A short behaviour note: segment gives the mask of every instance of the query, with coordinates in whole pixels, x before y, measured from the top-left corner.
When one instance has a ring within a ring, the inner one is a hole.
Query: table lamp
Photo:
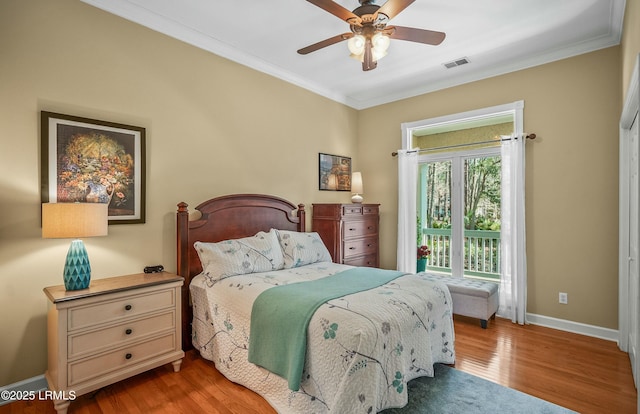
[[[363,199],[361,195],[363,192],[363,185],[362,176],[360,172],[353,172],[352,174],[351,183],[352,203],[362,203]]]
[[[104,203],[43,203],[42,208],[42,238],[74,238],[67,253],[63,275],[64,283],[66,290],[76,290],[88,288],[90,282],[91,270],[88,255],[81,237],[105,236],[108,232],[108,204]]]

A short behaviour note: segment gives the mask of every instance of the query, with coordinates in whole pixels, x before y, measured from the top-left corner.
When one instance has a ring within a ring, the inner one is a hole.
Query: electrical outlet
[[[559,292],[559,303],[562,304],[568,304],[568,294],[564,292]]]

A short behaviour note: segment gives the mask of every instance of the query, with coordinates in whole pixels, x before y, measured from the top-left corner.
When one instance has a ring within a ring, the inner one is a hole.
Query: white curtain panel
[[[521,136],[510,140],[503,141],[501,149],[502,167],[501,236],[502,270],[500,290],[498,315],[510,319],[515,323],[526,324],[527,282],[525,212],[525,138]]]
[[[414,150],[398,150],[398,174],[399,178],[398,211],[398,230],[397,253],[397,270],[404,272],[412,273],[416,273],[416,260],[417,248],[416,239],[417,235],[416,208],[417,177],[418,169],[418,152]]]

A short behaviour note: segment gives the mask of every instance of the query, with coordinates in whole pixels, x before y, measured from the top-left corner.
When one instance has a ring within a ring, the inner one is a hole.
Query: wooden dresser
[[[59,414],[66,413],[71,400],[78,396],[167,363],[172,363],[175,372],[179,371],[184,353],[181,347],[181,289],[183,278],[171,273],[138,274],[94,280],[86,290],[66,291],[63,285],[44,288],[44,292],[50,301],[48,315],[48,369],[45,375],[50,389],[55,394],[54,405]]]
[[[334,262],[356,266],[379,267],[379,204],[313,204],[312,231],[318,232],[332,256]]]

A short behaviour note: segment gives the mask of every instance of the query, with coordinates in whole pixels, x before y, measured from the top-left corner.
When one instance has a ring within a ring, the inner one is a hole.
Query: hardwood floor
[[[521,326],[499,318],[490,322],[487,330],[477,329],[477,325],[470,320],[456,317],[455,325],[456,337],[456,368],[582,413],[636,413],[636,390],[634,386],[628,355],[618,349],[617,343],[533,325]]]
[[[456,368],[552,402],[582,413],[636,413],[636,395],[628,355],[618,350],[614,342],[587,337],[532,325],[522,327],[500,318],[489,322],[488,330],[481,329],[477,320],[455,317],[456,341]],[[71,403],[68,413],[142,413],[200,413],[249,414],[276,413],[259,395],[227,380],[216,371],[212,363],[199,357],[194,351],[189,351],[178,374],[173,372],[170,364],[80,397]],[[16,402],[0,407],[0,414],[25,413],[55,413],[51,400],[50,401]]]

